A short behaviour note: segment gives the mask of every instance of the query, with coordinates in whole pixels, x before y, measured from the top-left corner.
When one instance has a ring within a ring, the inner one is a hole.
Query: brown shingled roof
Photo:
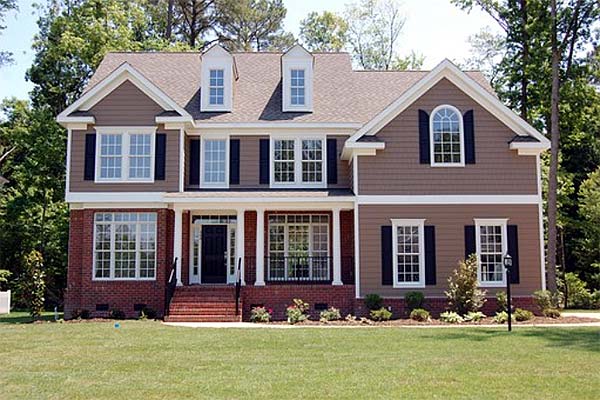
[[[314,53],[313,113],[282,113],[281,72],[281,53],[233,53],[239,77],[234,83],[233,111],[228,113],[201,112],[199,104],[201,53],[176,53],[154,52],[150,53],[108,53],[91,79],[86,90],[94,86],[125,62],[133,67],[163,91],[197,120],[209,122],[312,122],[365,123],[377,115],[405,91],[426,75],[428,71],[352,71],[351,58],[348,53]],[[487,90],[494,93],[481,72],[466,72],[469,76]]]

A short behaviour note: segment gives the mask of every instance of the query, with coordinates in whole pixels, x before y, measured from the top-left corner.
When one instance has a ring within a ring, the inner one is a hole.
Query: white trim
[[[67,128],[67,147],[66,162],[65,189],[65,201],[67,196],[70,191],[70,185],[71,165],[71,155],[72,149],[71,151],[72,141],[72,130],[69,128]]]
[[[179,180],[178,184],[179,192],[184,192],[185,188],[185,132],[183,128],[180,128],[179,141]]]
[[[356,133],[348,141],[355,142],[364,135],[374,135],[383,127],[442,79],[446,78],[466,94],[471,97],[517,134],[523,136],[529,135],[537,139],[549,149],[550,143],[542,134],[507,107],[496,97],[485,89],[457,67],[450,61],[446,59],[439,64],[424,77],[405,92],[379,114],[369,121]]]
[[[354,261],[355,297],[360,299],[360,239],[359,235],[360,231],[359,226],[359,206],[357,202],[354,205]]]
[[[257,286],[265,286],[265,282],[264,278],[265,274],[264,261],[264,248],[265,214],[265,209],[256,209],[257,216],[256,231],[256,252],[255,254],[256,258],[255,262],[256,278],[254,285]]]
[[[241,260],[240,270],[241,278],[241,284],[244,285],[246,284],[245,279],[245,210],[244,208],[236,210],[237,217],[236,236],[236,261]],[[235,267],[237,272],[237,264]]]
[[[425,246],[424,242],[425,238],[424,233],[424,225],[425,219],[391,219],[392,227],[392,240],[393,274],[393,288],[425,288]],[[419,246],[419,282],[398,282],[398,239],[397,228],[401,226],[418,226]]]
[[[541,158],[539,154],[536,156],[537,182],[537,188],[539,200],[538,203],[538,213],[539,235],[540,257],[541,286],[541,290],[546,290],[546,269],[545,267],[546,263],[544,235],[543,208],[543,201],[541,175]]]
[[[174,219],[173,242],[173,257],[177,259],[176,264],[176,272],[177,286],[182,286],[181,276],[182,277],[181,271],[182,265],[182,242],[183,214],[183,210],[176,208],[174,211]]]
[[[270,176],[270,188],[280,188],[284,189],[293,188],[327,188],[327,143],[326,136],[322,135],[307,134],[302,136],[278,135],[270,135],[270,146],[269,157],[270,166],[269,170]],[[302,140],[321,140],[321,152],[322,156],[321,161],[321,176],[322,180],[319,182],[302,182]],[[294,182],[275,182],[275,149],[274,142],[280,140],[294,140]]]
[[[547,149],[546,145],[542,143],[520,142],[511,142],[509,146],[510,150],[517,150],[517,155],[538,155]]]
[[[67,192],[66,197],[66,201],[70,203],[143,203],[163,203],[164,201],[163,197],[165,193],[163,192]],[[135,204],[130,205],[135,207]]]
[[[340,209],[336,207],[332,209],[332,216],[333,242],[332,246],[333,268],[333,278],[332,285],[343,285],[342,279],[341,264],[341,232],[340,213]]]
[[[359,195],[355,197],[358,204],[376,204],[419,205],[434,204],[432,205],[443,204],[455,204],[459,205],[470,204],[538,204],[540,198],[535,194],[530,195]]]
[[[464,131],[463,116],[460,110],[456,107],[449,104],[442,104],[433,109],[429,117],[429,121],[430,165],[433,167],[464,167],[465,165]],[[434,146],[435,148],[434,137],[433,120],[437,112],[445,108],[449,109],[457,114],[459,122],[460,153],[460,162],[456,163],[452,162],[435,162]]]
[[[480,226],[501,226],[502,236],[502,257],[508,253],[508,246],[507,225],[508,219],[504,218],[499,219],[475,218],[474,220],[475,224],[475,228],[476,250],[478,267],[477,272],[477,276],[480,287],[506,287],[506,275],[502,265],[502,281],[483,281],[481,278],[481,243]]]
[[[305,129],[335,129],[348,130],[349,132],[341,132],[335,134],[344,134],[351,135],[355,132],[350,132],[363,127],[361,123],[350,122],[346,123],[330,122],[208,122],[204,120],[195,120],[193,125],[194,129],[225,129],[229,130],[234,129],[296,129],[300,130]],[[235,132],[236,136],[241,134],[241,132]],[[256,133],[247,133],[250,135],[256,135]],[[163,117],[166,118],[175,118],[173,117]]]
[[[155,153],[156,127],[114,127],[116,126],[106,127],[95,127],[97,136],[96,140],[95,159],[95,170],[94,183],[98,184],[111,183],[154,183],[155,161],[156,154]],[[150,178],[129,178],[130,156],[130,146],[131,136],[137,134],[150,135]],[[100,176],[101,170],[101,137],[104,135],[121,135],[122,139],[121,144],[121,178],[103,178]]]
[[[215,44],[205,51],[201,57],[201,87],[200,112],[228,112],[232,111],[233,101],[234,61],[233,56],[219,44]],[[210,70],[223,70],[223,104],[210,104]]]
[[[314,56],[300,45],[296,45],[283,54],[281,58],[282,72],[282,112],[313,112],[313,68]],[[291,70],[304,70],[304,104],[293,105],[291,101]]]
[[[223,135],[221,136],[212,137],[208,137],[201,136],[200,161],[200,188],[208,188],[229,189],[229,172],[230,144],[230,140],[228,135]],[[204,152],[206,151],[206,140],[213,141],[225,141],[225,173],[224,182],[220,183],[208,183],[204,181],[205,177],[204,177],[206,157]]]
[[[86,202],[82,203],[69,203],[69,209],[91,209],[89,208],[97,209],[125,209],[129,208],[144,209],[163,209],[168,208],[169,205],[166,203],[126,203],[112,202],[108,203],[96,202]]]

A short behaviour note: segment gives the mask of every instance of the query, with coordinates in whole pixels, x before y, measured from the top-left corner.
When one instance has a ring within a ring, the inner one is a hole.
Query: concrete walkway
[[[600,321],[600,311],[596,312],[597,311],[591,312],[571,312],[567,311],[562,313],[563,316],[569,316],[583,318],[588,318],[599,319]]]

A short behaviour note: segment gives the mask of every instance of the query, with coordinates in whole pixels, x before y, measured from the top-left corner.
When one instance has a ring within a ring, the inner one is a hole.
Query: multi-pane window
[[[207,139],[203,141],[203,184],[208,185],[221,185],[226,184],[227,150],[227,140],[223,139]]]
[[[502,221],[490,221],[480,220],[476,225],[476,229],[478,237],[477,244],[477,249],[479,265],[479,279],[482,284],[503,284],[504,280],[504,276],[503,257],[506,252],[506,224]]]
[[[291,105],[305,105],[305,69],[291,69],[290,99]]]
[[[122,167],[122,134],[104,134],[100,136],[100,178],[105,179],[121,179]]]
[[[268,279],[277,281],[296,280],[330,280],[329,233],[329,215],[309,215],[303,214],[301,215],[269,215],[269,246]]]
[[[442,106],[434,111],[431,122],[432,136],[433,136],[432,145],[433,164],[456,164],[460,165],[463,161],[461,139],[462,141],[462,125],[461,116],[454,107],[446,106]]]
[[[151,146],[152,136],[149,134],[132,134],[128,136],[130,140],[129,153],[129,178],[143,178],[147,179],[151,177],[151,157],[152,153]]]
[[[319,138],[309,139],[273,139],[273,184],[290,184],[307,185],[324,183],[324,140]]]
[[[154,137],[154,133],[147,133],[154,128],[149,128],[143,131],[137,130],[128,130],[128,128],[96,128],[99,132],[98,136],[97,159],[97,168],[96,179],[99,181],[122,182],[133,181],[151,181],[153,177]]]
[[[209,81],[209,105],[224,105],[224,69],[211,69],[209,73],[210,74]]]
[[[156,275],[156,213],[96,213],[94,219],[94,279],[154,279]]]
[[[424,228],[422,220],[392,220],[393,224],[394,268],[395,278],[394,282],[395,286],[422,286],[424,283]]]

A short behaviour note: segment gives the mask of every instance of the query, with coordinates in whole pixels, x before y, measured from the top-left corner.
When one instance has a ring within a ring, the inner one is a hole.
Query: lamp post
[[[513,263],[512,258],[508,253],[503,258],[503,264],[505,268],[506,272],[506,278],[507,300],[508,324],[508,332],[512,331],[512,316],[511,295],[510,276],[511,270]]]

